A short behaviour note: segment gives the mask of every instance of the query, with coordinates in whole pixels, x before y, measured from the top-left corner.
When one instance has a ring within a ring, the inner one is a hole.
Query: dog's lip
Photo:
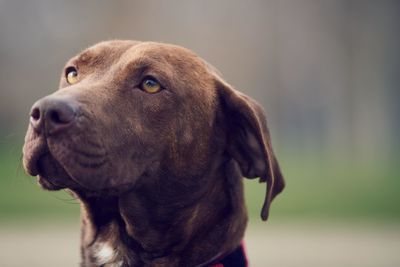
[[[33,151],[29,153],[29,159],[25,160],[24,161],[25,168],[28,174],[32,176],[36,176],[39,175],[39,169],[38,165],[39,159],[47,153],[49,153],[49,150],[45,141],[39,141],[39,144],[35,145],[32,149]]]
[[[49,150],[45,152],[38,159],[37,164],[37,168],[38,172],[37,179],[38,183],[45,189],[53,191],[54,190],[59,190],[65,188],[69,180],[69,177],[65,170],[59,163]]]
[[[62,188],[57,184],[55,184],[53,180],[47,177],[46,170],[41,168],[40,163],[41,159],[49,156],[58,163],[70,180],[65,182],[72,182],[77,187],[87,189],[91,189],[87,185],[83,184],[80,180],[75,178],[68,167],[68,164],[64,161],[56,157],[51,148],[51,142],[50,145],[46,138],[37,138],[25,143],[23,151],[23,165],[26,172],[31,176],[36,176],[38,182],[44,189],[51,190],[57,190]]]

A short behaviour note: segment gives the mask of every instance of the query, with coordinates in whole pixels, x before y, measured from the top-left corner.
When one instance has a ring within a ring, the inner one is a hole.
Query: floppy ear
[[[228,127],[227,131],[228,139],[227,150],[231,157],[237,161],[240,167],[243,176],[250,179],[259,177],[259,181],[267,183],[266,193],[264,202],[261,213],[261,218],[265,221],[268,217],[270,205],[275,196],[282,191],[285,185],[283,176],[278,163],[273,152],[269,132],[267,126],[265,114],[261,106],[254,100],[234,89],[223,80],[217,76],[216,81],[217,89],[222,107]]]

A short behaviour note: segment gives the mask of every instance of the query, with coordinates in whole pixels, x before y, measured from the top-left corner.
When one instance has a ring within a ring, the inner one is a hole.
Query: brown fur
[[[110,266],[122,262],[124,266],[196,266],[210,260],[218,254],[230,252],[241,243],[246,225],[247,218],[243,195],[242,175],[248,178],[260,177],[260,181],[267,182],[268,188],[261,217],[266,221],[271,200],[284,188],[284,181],[272,149],[263,110],[255,101],[237,91],[227,84],[210,65],[188,50],[177,46],[150,42],[118,41],[109,41],[95,45],[69,61],[65,67],[75,66],[78,70],[78,83],[71,85],[67,84],[63,70],[59,91],[36,102],[36,106],[60,100],[76,106],[76,118],[73,124],[57,134],[50,134],[46,120],[40,128],[29,126],[23,151],[24,167],[29,174],[39,177],[39,182],[45,189],[54,190],[66,188],[82,202],[82,266]],[[137,87],[146,75],[153,75],[165,89],[155,94],[148,94]],[[102,243],[107,243],[115,252],[108,262],[100,264],[95,252]]]

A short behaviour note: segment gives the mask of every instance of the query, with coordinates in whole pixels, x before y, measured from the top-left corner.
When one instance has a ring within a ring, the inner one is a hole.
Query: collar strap
[[[241,245],[232,252],[228,254],[224,255],[223,255],[218,259],[214,261],[210,264],[207,266],[212,267],[247,267],[248,263],[244,246],[243,242],[242,241]]]

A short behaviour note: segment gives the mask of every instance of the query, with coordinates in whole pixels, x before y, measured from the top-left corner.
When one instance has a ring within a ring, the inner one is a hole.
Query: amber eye
[[[144,79],[141,84],[141,89],[148,93],[152,93],[151,94],[159,92],[162,88],[159,82],[153,78],[152,77],[148,77]]]
[[[74,83],[78,82],[78,73],[76,68],[74,67],[70,67],[66,69],[66,79],[69,84],[76,84]]]

